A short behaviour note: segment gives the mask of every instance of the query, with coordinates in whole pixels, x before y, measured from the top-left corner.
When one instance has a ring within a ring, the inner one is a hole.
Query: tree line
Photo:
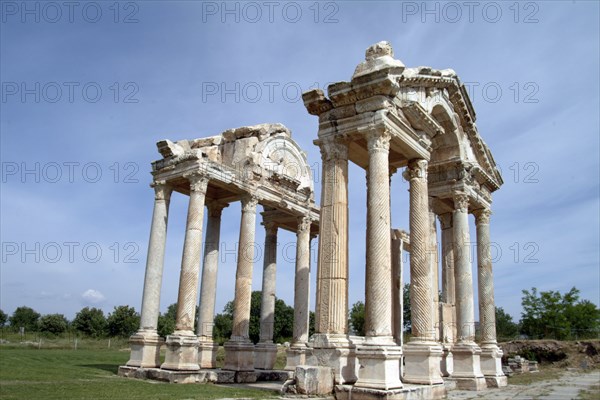
[[[499,341],[521,337],[535,339],[551,339],[564,340],[600,337],[600,309],[590,301],[580,299],[579,290],[574,287],[566,293],[562,294],[557,291],[539,291],[535,287],[530,290],[523,290],[521,303],[523,309],[520,322],[514,322],[511,316],[501,307],[496,307],[496,330]],[[0,327],[7,326],[17,333],[22,327],[27,332],[38,332],[48,335],[60,335],[69,331],[93,338],[110,337],[128,337],[138,330],[141,318],[132,306],[116,306],[107,317],[101,309],[86,307],[79,311],[71,322],[63,314],[55,314],[41,315],[30,307],[18,307],[10,317],[0,309]],[[292,340],[293,329],[294,309],[282,300],[275,298],[274,327],[266,327],[273,332],[273,339],[277,344]],[[216,315],[213,322],[213,339],[221,345],[231,336],[233,317],[233,301],[229,301],[221,313]],[[249,337],[255,343],[259,342],[261,291],[253,291],[251,298],[251,311],[249,325]],[[364,336],[365,310],[364,302],[358,301],[349,309],[349,324],[353,335]],[[165,313],[160,314],[158,321],[158,334],[165,338],[175,330],[177,303],[169,305]],[[409,283],[403,286],[404,310],[404,331],[409,332],[411,328],[411,317]],[[314,333],[314,313],[310,312],[309,335]],[[198,313],[196,311],[196,326]]]
[[[580,300],[580,291],[574,287],[563,295],[558,291],[545,291],[539,292],[534,286],[531,290],[522,290],[522,310],[520,322],[514,322],[511,315],[505,312],[502,307],[496,307],[496,330],[498,340],[507,340],[517,338],[568,340],[590,338],[600,338],[600,310],[595,304],[588,300]],[[363,302],[359,301],[352,306],[350,312],[350,325],[356,335],[364,336],[365,307]],[[410,331],[411,323],[409,284],[405,284],[403,288],[404,308],[404,328],[406,332]]]

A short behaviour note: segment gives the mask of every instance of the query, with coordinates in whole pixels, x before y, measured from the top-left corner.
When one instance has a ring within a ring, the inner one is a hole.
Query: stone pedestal
[[[273,343],[263,343],[265,342],[256,344],[254,351],[254,369],[273,370],[276,359],[277,353],[277,345]]]
[[[400,377],[400,365],[402,354],[402,347],[394,345],[391,336],[389,345],[369,344],[365,343],[357,347],[356,353],[360,366],[358,379],[355,385],[357,387],[385,390],[397,389],[403,387]]]
[[[481,349],[474,343],[458,343],[452,347],[452,351],[454,364],[454,370],[452,376],[452,380],[456,381],[458,389],[466,390],[484,390],[487,386],[480,367],[480,361]]]
[[[497,345],[493,344],[489,345],[483,344],[481,348],[480,362],[481,366],[481,370],[486,380],[488,387],[502,387],[507,385],[507,379],[502,370],[501,360],[503,353],[501,349]]]
[[[307,363],[307,355],[310,350],[304,343],[299,345],[293,345],[287,349],[286,354],[286,365],[284,369],[292,371],[296,369],[297,366],[304,365]]]
[[[225,363],[223,368],[224,370],[243,371],[254,371],[254,350],[255,346],[249,341],[229,341],[224,344],[225,352]]]
[[[125,364],[128,366],[133,366],[145,368],[152,368],[160,366],[160,351],[161,347],[164,343],[164,340],[155,333],[154,334],[150,333],[146,335],[142,332],[138,332],[129,338],[129,343],[131,350],[130,360]]]
[[[201,369],[198,364],[198,343],[196,335],[179,335],[175,334],[167,336],[166,344],[167,350],[164,363],[159,367],[162,369],[184,371],[193,371]]]
[[[217,368],[216,362],[216,358],[218,349],[218,344],[212,341],[208,341],[198,340],[198,363],[201,369],[212,369]]]
[[[336,384],[353,384],[357,381],[358,363],[356,357],[356,346],[350,341],[346,335],[315,334],[313,337],[313,348],[312,353],[307,359],[307,365],[330,367],[333,371]]]
[[[334,381],[332,369],[327,367],[307,366],[298,366],[295,370],[296,389],[299,394],[306,395],[330,395],[333,391],[334,385]]]
[[[405,364],[405,373],[403,378],[403,382],[430,385],[443,383],[440,370],[440,364],[443,352],[441,346],[434,342],[424,342],[414,341],[405,344],[403,349]]]

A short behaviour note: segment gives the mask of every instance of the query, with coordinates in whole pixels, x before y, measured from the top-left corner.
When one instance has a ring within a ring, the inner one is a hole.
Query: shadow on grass
[[[109,372],[114,375],[118,375],[118,371],[119,365],[111,364],[85,364],[83,365],[79,365],[77,366],[88,368],[97,369]]]

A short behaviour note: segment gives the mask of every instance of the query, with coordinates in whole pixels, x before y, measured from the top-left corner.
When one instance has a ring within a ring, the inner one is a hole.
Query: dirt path
[[[528,385],[510,385],[507,387],[499,389],[492,389],[478,393],[466,391],[461,391],[455,390],[448,393],[448,400],[469,400],[473,399],[500,400],[571,400],[578,399],[580,391],[588,389],[594,385],[600,385],[600,371],[595,371],[587,373],[575,372],[566,371],[559,379],[536,382]]]

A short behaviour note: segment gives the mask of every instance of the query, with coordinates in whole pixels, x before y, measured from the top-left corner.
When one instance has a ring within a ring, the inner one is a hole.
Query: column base
[[[146,368],[154,368],[160,366],[160,350],[165,341],[158,335],[156,331],[145,331],[141,330],[130,337],[129,342],[131,350],[130,360],[125,365]]]
[[[198,363],[201,369],[213,369],[217,368],[216,361],[217,354],[218,348],[218,343],[216,343],[211,340],[204,340],[200,339],[198,342]]]
[[[162,369],[182,371],[193,371],[201,369],[198,364],[198,338],[194,335],[175,334],[167,336],[166,345],[167,349],[164,363],[159,367]]]
[[[507,385],[507,379],[502,370],[501,360],[503,353],[501,349],[495,344],[487,344],[483,343],[481,347],[481,353],[480,357],[481,371],[485,377],[489,387],[502,387]]]
[[[452,351],[454,362],[454,370],[451,376],[452,380],[456,382],[458,388],[464,390],[482,390],[487,387],[484,376],[481,371],[480,360],[481,349],[473,342],[457,343],[452,347]]]
[[[403,387],[400,377],[400,364],[402,356],[402,348],[394,344],[392,336],[388,338],[367,338],[367,341],[357,347],[356,354],[360,367],[357,382],[356,380],[355,387],[385,390],[397,389]],[[382,339],[380,344],[370,339]]]
[[[442,376],[445,377],[452,376],[454,368],[453,367],[453,355],[451,351],[449,346],[443,345],[442,348],[443,353],[442,354],[440,366]]]
[[[242,371],[254,371],[254,344],[248,340],[244,341],[232,341],[230,340],[224,344],[225,354],[225,362],[223,370]]]
[[[353,342],[349,340],[348,336],[343,334],[315,334],[309,345],[313,348],[306,360],[306,364],[313,366],[320,366],[332,368],[334,374],[335,384],[350,384],[356,382],[358,371],[358,363],[356,357],[356,346]]]
[[[299,343],[297,344],[292,344],[290,348],[286,350],[286,365],[284,370],[294,371],[297,366],[304,365],[306,364],[307,356],[309,349],[305,343]]]
[[[403,382],[410,383],[431,385],[444,383],[441,374],[440,365],[443,352],[441,346],[435,342],[427,341],[420,341],[417,340],[406,343],[403,349],[405,364],[405,373],[403,378]]]
[[[277,353],[277,345],[273,343],[263,343],[265,342],[256,344],[254,351],[254,368],[256,369],[269,370],[273,370],[276,359]]]

